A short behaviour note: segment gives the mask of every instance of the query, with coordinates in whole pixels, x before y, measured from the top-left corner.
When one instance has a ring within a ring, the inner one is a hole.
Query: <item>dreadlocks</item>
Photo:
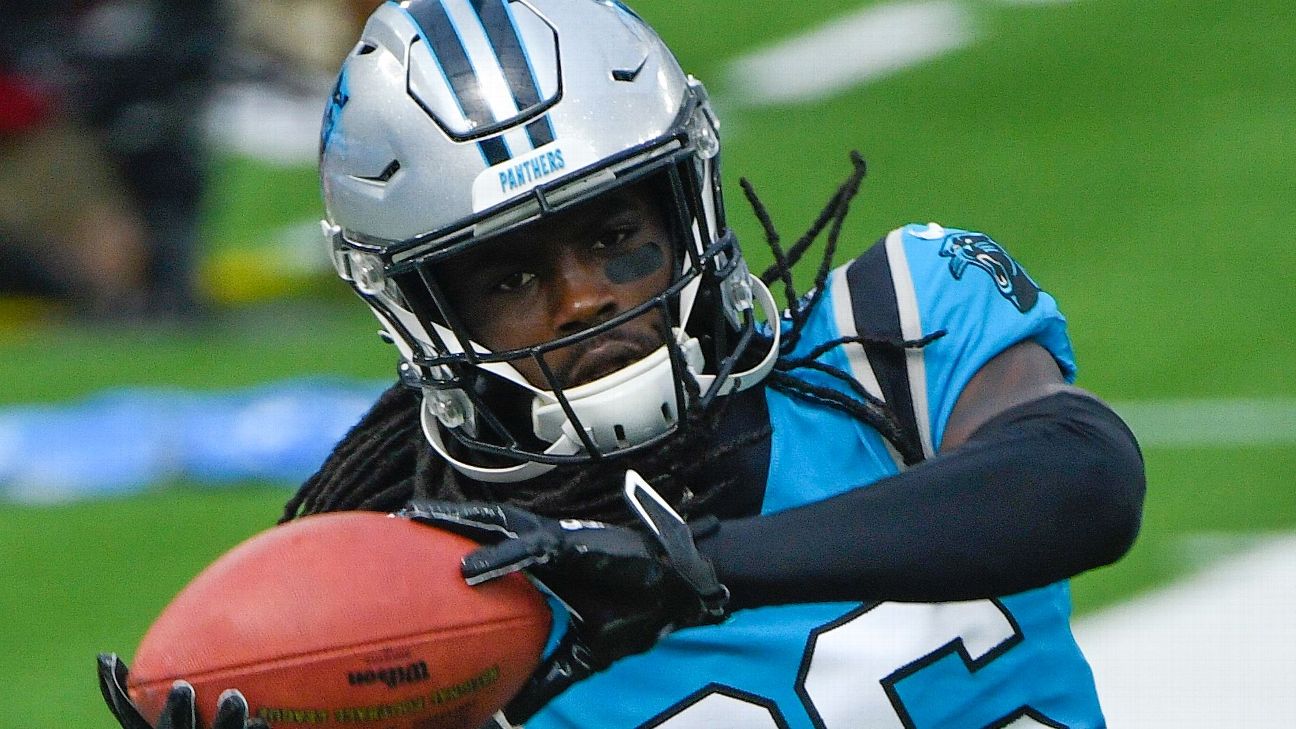
[[[727,480],[695,484],[693,477],[705,463],[757,443],[771,434],[768,425],[722,443],[716,432],[731,398],[716,398],[707,408],[690,408],[674,436],[652,451],[618,459],[601,459],[586,465],[560,467],[540,477],[502,488],[465,478],[433,453],[423,439],[420,422],[421,395],[399,383],[390,388],[340,442],[317,473],[310,477],[287,503],[280,522],[319,512],[347,510],[395,510],[414,497],[465,500],[506,501],[545,516],[579,517],[626,524],[629,517],[615,487],[627,469],[635,469],[686,517],[703,512],[732,484]],[[822,343],[800,357],[791,356],[806,324],[822,299],[844,220],[866,174],[866,164],[858,152],[851,152],[852,173],[835,192],[806,233],[785,251],[767,210],[746,178],[739,182],[764,231],[776,263],[760,275],[765,284],[782,283],[790,316],[777,361],[765,384],[790,396],[844,412],[878,431],[910,465],[923,459],[921,447],[882,400],[867,392],[852,375],[817,359],[826,352],[845,345],[921,348],[945,333],[941,331],[912,342],[863,334]],[[797,294],[791,270],[826,228],[829,233],[812,288],[805,297]],[[793,373],[798,370],[816,371],[844,384],[850,392],[811,383]],[[699,401],[698,384],[685,378],[690,400]]]
[[[712,483],[698,493],[690,489],[694,474],[708,462],[698,454],[706,453],[709,459],[722,458],[770,435],[770,427],[755,429],[734,440],[718,443],[717,428],[731,400],[720,397],[711,408],[688,410],[676,434],[660,447],[628,458],[599,460],[585,465],[560,467],[539,477],[502,488],[463,477],[426,447],[420,428],[420,393],[397,383],[383,394],[373,408],[349,431],[322,466],[286,504],[280,523],[312,513],[348,510],[393,511],[415,496],[463,501],[470,500],[506,501],[546,516],[576,516],[613,523],[629,522],[619,491],[606,485],[619,482],[628,468],[636,470],[686,517],[703,511],[731,482]],[[696,401],[700,395],[696,381],[685,382],[690,399]]]
[[[921,348],[945,334],[943,329],[918,340],[901,340],[864,334],[836,339],[820,344],[803,357],[791,358],[806,323],[822,299],[845,218],[866,174],[867,164],[856,150],[850,154],[853,172],[834,194],[806,233],[785,253],[767,210],[746,178],[740,179],[740,184],[765,232],[767,242],[775,258],[775,264],[762,273],[761,278],[768,286],[776,280],[782,281],[792,325],[781,343],[781,354],[768,381],[770,386],[791,396],[845,412],[877,430],[895,448],[908,466],[923,460],[923,452],[915,434],[906,431],[884,401],[872,395],[850,374],[818,360],[827,351],[846,344],[877,345],[899,348]],[[818,270],[809,294],[804,297],[798,297],[792,275],[792,269],[824,229],[831,225]],[[820,372],[846,385],[855,397],[835,389],[812,384],[791,374],[796,368]]]

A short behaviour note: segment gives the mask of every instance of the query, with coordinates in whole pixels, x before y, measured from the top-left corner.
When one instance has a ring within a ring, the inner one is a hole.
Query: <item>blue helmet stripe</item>
[[[471,0],[471,5],[477,14],[494,50],[519,110],[524,110],[539,104],[540,96],[530,63],[518,37],[512,20],[504,5],[509,0]]]
[[[495,119],[483,94],[481,85],[473,68],[464,45],[440,0],[410,0],[406,10],[414,19],[430,45],[430,49],[440,65],[453,92],[466,118],[478,127],[491,125]]]
[[[507,6],[510,0],[471,0],[471,5],[477,14],[495,52],[517,107],[521,112],[541,104],[539,87],[532,65],[518,35],[516,26]],[[555,136],[551,121],[546,116],[528,124],[526,128],[533,146],[538,147],[553,141]]]
[[[535,148],[554,141],[555,135],[549,115],[547,114],[527,124],[526,129],[532,144]]]
[[[478,143],[479,148],[488,167],[500,164],[512,158],[512,156],[502,136],[496,136],[480,140]]]

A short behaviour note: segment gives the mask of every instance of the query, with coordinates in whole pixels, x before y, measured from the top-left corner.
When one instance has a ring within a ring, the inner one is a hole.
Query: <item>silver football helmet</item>
[[[750,386],[770,372],[778,352],[778,309],[765,285],[751,275],[725,219],[720,192],[718,123],[702,85],[685,73],[653,30],[617,0],[404,0],[379,6],[343,65],[322,126],[320,168],[327,218],[324,224],[338,272],[368,304],[401,354],[401,378],[423,391],[423,429],[433,447],[460,472],[482,481],[507,482],[532,478],[557,466],[642,450],[673,433],[687,409]],[[641,304],[577,333],[521,349],[494,352],[473,339],[438,279],[438,266],[472,249],[605,194],[640,182],[655,185],[672,217],[674,265],[669,285]],[[662,316],[661,346],[651,354],[593,381],[567,386],[546,365],[545,356],[650,313]],[[513,365],[536,362],[549,384],[537,387]],[[762,334],[759,318],[776,323]]]

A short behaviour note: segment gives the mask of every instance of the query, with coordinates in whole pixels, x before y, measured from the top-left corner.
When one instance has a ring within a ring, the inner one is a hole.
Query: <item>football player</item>
[[[806,235],[785,249],[751,187],[744,184],[779,263],[762,277],[751,275],[730,226],[720,188],[719,125],[705,92],[642,20],[615,0],[408,0],[379,7],[343,66],[321,132],[321,170],[329,236],[338,272],[371,308],[400,355],[400,377],[286,507],[284,519],[341,508],[391,511],[472,536],[484,544],[462,566],[470,584],[526,568],[570,610],[565,635],[497,723],[548,727],[1102,727],[1104,723],[1089,669],[1070,632],[1067,577],[1120,558],[1137,533],[1145,484],[1136,440],[1109,407],[1070,384],[1076,366],[1058,305],[989,236],[930,223],[898,227],[846,266],[830,265],[847,208],[864,178],[861,159]],[[109,654],[99,661],[104,696],[127,729],[147,727],[124,694],[126,666]],[[811,292],[797,296],[789,267],[826,233],[826,252]],[[193,691],[180,684],[162,720],[167,727],[193,727]],[[240,694],[223,699],[217,729],[239,729],[249,719]],[[789,299],[781,312],[765,283],[778,281]]]

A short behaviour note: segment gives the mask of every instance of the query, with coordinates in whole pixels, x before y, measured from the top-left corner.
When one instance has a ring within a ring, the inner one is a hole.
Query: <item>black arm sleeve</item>
[[[799,602],[884,600],[934,602],[1006,595],[1041,586],[1117,560],[1129,549],[1139,528],[1145,484],[1142,458],[1134,437],[1117,415],[1096,399],[1068,392],[1051,395],[1010,409],[980,427],[967,442],[905,472],[816,503],[769,515],[720,522],[718,529],[697,539],[700,550],[714,562],[719,576],[732,592],[734,608]]]

